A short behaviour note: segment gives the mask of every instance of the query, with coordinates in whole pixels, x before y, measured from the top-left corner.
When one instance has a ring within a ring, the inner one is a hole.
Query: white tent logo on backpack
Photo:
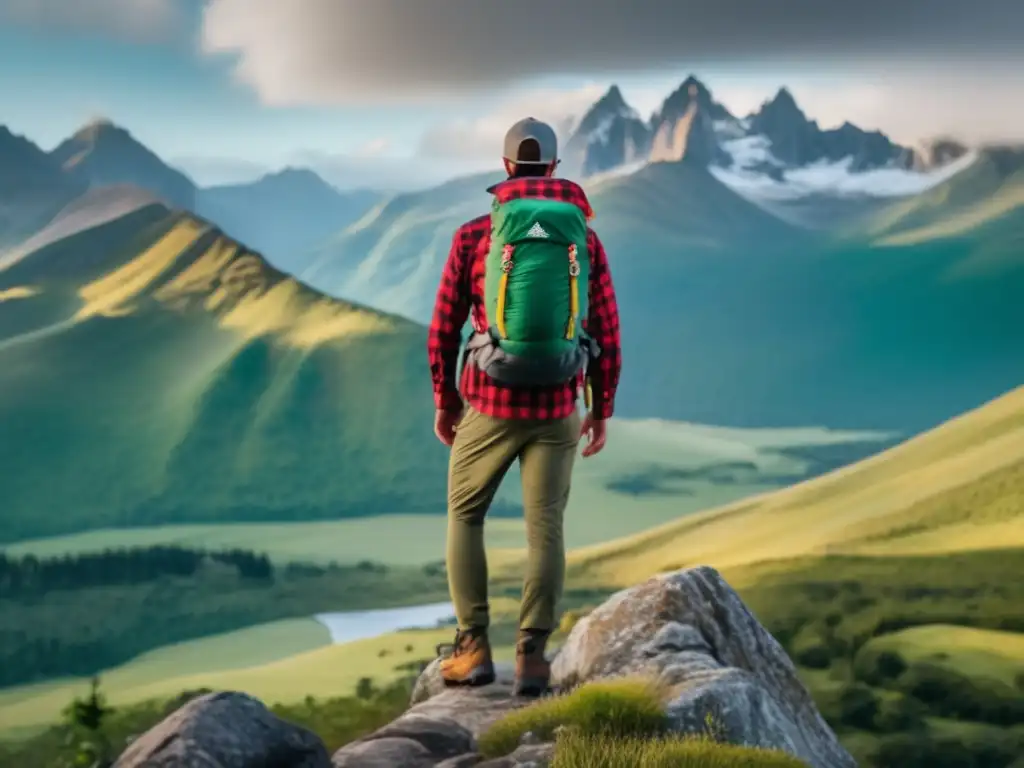
[[[549,238],[549,235],[538,222],[535,222],[527,233],[527,237],[540,238]]]

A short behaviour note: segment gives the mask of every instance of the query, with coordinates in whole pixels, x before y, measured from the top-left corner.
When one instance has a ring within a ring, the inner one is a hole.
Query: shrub
[[[806,768],[806,764],[796,758],[784,753],[720,744],[705,739],[681,737],[647,739],[637,738],[617,738],[604,735],[586,734],[573,730],[559,736],[551,768]]]
[[[856,657],[854,665],[854,673],[857,678],[871,685],[891,686],[907,669],[907,665],[900,655],[892,651],[875,651],[870,646],[861,650]]]
[[[872,730],[881,733],[890,733],[922,729],[925,724],[924,717],[927,712],[926,707],[914,698],[898,693],[890,693],[879,699],[877,711],[875,715]]]
[[[1023,746],[1022,739],[1007,731],[1000,734],[999,729],[987,729],[978,735],[929,733],[899,734],[887,737],[880,743],[875,759],[877,765],[904,768],[1003,768],[1010,765]]]
[[[530,732],[542,740],[550,740],[559,726],[574,727],[583,735],[621,738],[654,736],[665,732],[668,722],[663,708],[662,695],[653,683],[643,680],[623,678],[586,684],[565,695],[549,697],[511,713],[495,723],[479,739],[479,751],[486,757],[499,757],[514,751],[525,733]]]
[[[910,666],[898,681],[898,689],[922,702],[932,714],[942,717],[963,719],[1006,726],[1024,723],[1024,694],[1009,687],[993,684],[989,681],[977,680],[945,667],[925,662],[919,662]]]
[[[795,661],[802,666],[813,669],[827,669],[831,664],[832,660],[835,655],[827,642],[813,625],[809,624],[799,631],[791,642],[790,653]]]
[[[879,701],[874,691],[867,685],[856,682],[843,687],[838,696],[838,705],[839,709],[838,718],[841,724],[849,727],[867,730],[873,728],[879,711]]]

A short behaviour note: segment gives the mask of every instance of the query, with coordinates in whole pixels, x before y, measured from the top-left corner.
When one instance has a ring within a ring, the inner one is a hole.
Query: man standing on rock
[[[512,126],[504,140],[504,165],[509,178],[491,187],[492,212],[467,223],[457,230],[442,276],[429,335],[429,356],[436,406],[435,433],[452,450],[449,466],[447,564],[450,591],[459,626],[451,653],[441,663],[441,673],[447,685],[486,685],[495,679],[488,633],[489,609],[483,528],[485,515],[504,476],[516,458],[520,465],[528,552],[517,643],[515,689],[519,695],[538,695],[547,689],[551,670],[544,655],[548,635],[553,631],[565,573],[563,519],[577,447],[582,436],[588,438],[583,457],[595,455],[604,447],[621,365],[618,311],[605,251],[588,222],[594,215],[584,192],[576,183],[552,177],[558,164],[556,135],[549,125],[529,117]],[[467,343],[459,386],[456,382],[462,329],[470,315],[474,332]],[[582,389],[589,411],[581,422],[576,401]]]

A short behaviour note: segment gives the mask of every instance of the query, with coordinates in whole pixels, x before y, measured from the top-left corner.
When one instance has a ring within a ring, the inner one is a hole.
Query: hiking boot
[[[515,671],[512,695],[534,697],[540,696],[548,690],[551,670],[549,662],[545,658],[545,650],[548,634],[542,632],[522,631],[516,648]]]
[[[438,646],[438,656],[444,656],[440,663],[441,678],[446,686],[478,686],[487,685],[495,681],[495,673],[490,646],[485,629],[458,630],[455,639],[448,652],[441,651],[446,646]]]

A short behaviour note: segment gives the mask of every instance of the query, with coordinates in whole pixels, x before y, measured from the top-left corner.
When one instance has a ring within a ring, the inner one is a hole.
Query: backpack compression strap
[[[514,246],[510,244],[505,244],[502,253],[501,268],[502,274],[500,278],[498,290],[496,312],[496,324],[500,337],[503,339],[507,338],[504,315],[505,311],[506,298],[508,278],[513,266],[512,258]]]
[[[498,332],[501,338],[507,338],[504,315],[505,311],[508,277],[512,270],[513,264],[512,258],[515,246],[507,243],[503,248],[502,254],[501,267],[502,274],[499,281],[495,319]],[[573,243],[568,246],[570,290],[570,313],[565,334],[567,340],[574,339],[576,330],[576,324],[579,314],[579,304],[578,277],[580,273],[580,268],[577,258],[577,245]]]
[[[570,313],[565,337],[568,341],[575,337],[576,323],[579,313],[579,308],[578,277],[580,273],[580,268],[577,258],[577,247],[575,243],[571,243],[568,248],[569,266],[570,290]]]

